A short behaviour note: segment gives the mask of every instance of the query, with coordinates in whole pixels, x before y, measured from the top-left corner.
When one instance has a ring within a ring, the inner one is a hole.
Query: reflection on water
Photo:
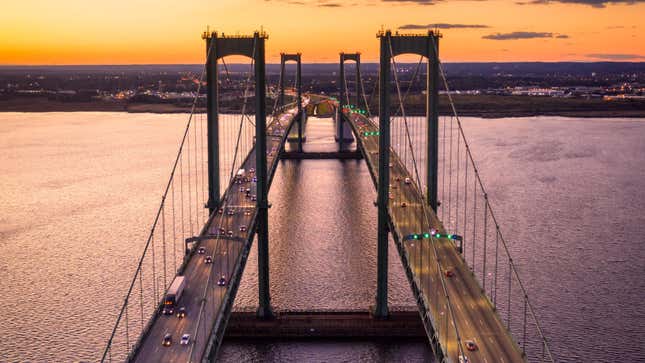
[[[177,147],[186,116],[109,113],[1,113],[0,130],[0,291],[5,292],[4,310],[13,317],[4,320],[0,351],[0,361],[60,361],[97,360],[108,336],[141,250]],[[645,254],[640,246],[645,239],[645,163],[645,122],[638,120],[535,118],[488,120],[467,118],[464,126],[496,212],[558,362],[644,360],[639,338],[645,333],[644,274]],[[270,228],[272,304],[279,308],[362,308],[373,304],[375,284],[376,230],[375,192],[363,161],[281,161],[270,194]],[[225,341],[220,357],[225,361],[425,361],[431,352],[424,342],[340,341],[258,342]],[[396,305],[414,305],[395,249],[390,249],[390,301]],[[252,250],[235,306],[253,306],[257,298],[257,253]],[[308,127],[307,148],[318,150],[333,148],[330,124],[313,118]]]

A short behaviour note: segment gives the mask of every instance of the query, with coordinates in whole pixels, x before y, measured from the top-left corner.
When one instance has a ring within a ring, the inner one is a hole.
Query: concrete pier
[[[368,310],[358,311],[275,311],[275,319],[269,320],[258,320],[254,311],[234,311],[229,320],[225,334],[226,338],[352,338],[356,339],[375,338],[427,338],[418,310],[392,311],[387,319],[376,319]]]
[[[346,160],[350,159],[359,160],[363,158],[361,153],[358,151],[341,151],[319,152],[299,152],[289,151],[281,154],[281,159],[337,159]]]

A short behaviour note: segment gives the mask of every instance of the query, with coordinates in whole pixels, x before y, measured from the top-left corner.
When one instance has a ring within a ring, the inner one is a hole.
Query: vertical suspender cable
[[[486,289],[486,277],[487,243],[487,235],[488,203],[488,199],[487,194],[484,194],[484,209],[483,242],[483,272],[482,276],[483,286],[484,293]]]
[[[165,216],[165,196],[162,208],[162,234],[163,256],[163,287],[162,292],[165,292],[167,287],[168,287],[167,282],[167,260],[166,255],[167,251],[166,249]]]
[[[172,205],[172,222],[173,228],[172,237],[173,259],[173,272],[176,273],[177,271],[177,262],[176,249],[177,245],[176,232],[175,209],[176,204],[175,201],[175,179],[173,178],[171,187]]]

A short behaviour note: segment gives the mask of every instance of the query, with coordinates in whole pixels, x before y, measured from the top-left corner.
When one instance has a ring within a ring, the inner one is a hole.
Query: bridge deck
[[[444,271],[450,269],[454,272],[454,276],[446,278],[448,292],[455,314],[455,318],[462,341],[473,340],[478,344],[478,351],[464,351],[470,362],[525,362],[524,357],[505,327],[471,271],[451,241],[444,238],[425,240],[404,240],[403,236],[428,231],[433,228],[445,233],[440,222],[430,208],[428,221],[422,209],[423,195],[414,183],[407,185],[403,182],[407,176],[414,180],[394,151],[391,151],[390,186],[395,200],[389,200],[388,212],[390,219],[390,228],[402,259],[411,273],[408,277],[413,288],[419,292],[420,312],[423,319],[426,308],[430,314],[429,320],[433,322],[433,329],[439,330],[439,341],[448,356],[449,361],[458,362],[458,352],[455,337],[451,337],[446,345],[443,333],[447,330],[445,326],[437,326],[437,317],[448,313],[440,307],[445,306],[446,300],[441,287],[440,277],[431,243],[435,243],[441,266]],[[375,185],[377,185],[379,150],[378,137],[362,135],[367,131],[378,131],[378,126],[366,117],[355,113],[347,113],[346,116],[357,138],[359,147],[363,152]],[[399,200],[406,202],[408,207],[400,207]]]
[[[193,248],[183,273],[187,281],[178,305],[186,308],[186,317],[181,319],[173,315],[154,314],[148,333],[143,335],[132,360],[139,362],[199,362],[210,352],[206,352],[212,332],[218,329],[223,333],[244,266],[254,237],[257,210],[256,203],[238,190],[241,186],[251,189],[250,195],[256,195],[256,184],[252,182],[241,184],[232,183],[225,192],[222,203],[227,206],[222,213],[214,213],[202,232],[203,239],[197,244],[206,249],[205,254],[197,254]],[[296,117],[297,108],[291,108],[267,125],[267,161],[269,180],[271,180],[277,166],[277,162],[288,132]],[[256,159],[255,148],[252,148],[242,167],[248,170],[256,167]],[[162,339],[166,333],[171,333],[173,341],[170,346],[162,346]],[[207,293],[200,324],[198,317],[207,281]],[[220,233],[220,227],[226,232],[232,231],[233,236],[224,238],[210,237]],[[179,345],[182,334],[190,334],[190,345]],[[227,286],[218,286],[217,281],[221,275],[225,275],[228,281]],[[204,258],[210,255],[213,260],[212,264],[206,264]],[[241,231],[239,226],[247,226],[246,231]],[[234,215],[228,215],[228,210],[234,210]]]

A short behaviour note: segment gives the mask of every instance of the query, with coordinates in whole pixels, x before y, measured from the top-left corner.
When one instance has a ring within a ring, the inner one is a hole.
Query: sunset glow
[[[365,62],[377,60],[378,44],[374,34],[382,27],[403,32],[423,32],[427,24],[439,24],[444,37],[441,47],[442,60],[450,61],[645,61],[645,39],[642,33],[645,3],[638,1],[469,1],[465,0],[409,1],[378,0],[328,1],[270,1],[264,0],[216,1],[194,0],[182,1],[156,0],[99,2],[78,0],[45,1],[41,0],[9,1],[4,3],[0,15],[0,65],[53,64],[115,64],[202,63],[204,55],[204,45],[200,35],[207,28],[226,33],[249,33],[262,27],[268,33],[267,56],[269,62],[276,62],[280,52],[302,52],[304,62],[336,62],[340,51],[361,51]]]

